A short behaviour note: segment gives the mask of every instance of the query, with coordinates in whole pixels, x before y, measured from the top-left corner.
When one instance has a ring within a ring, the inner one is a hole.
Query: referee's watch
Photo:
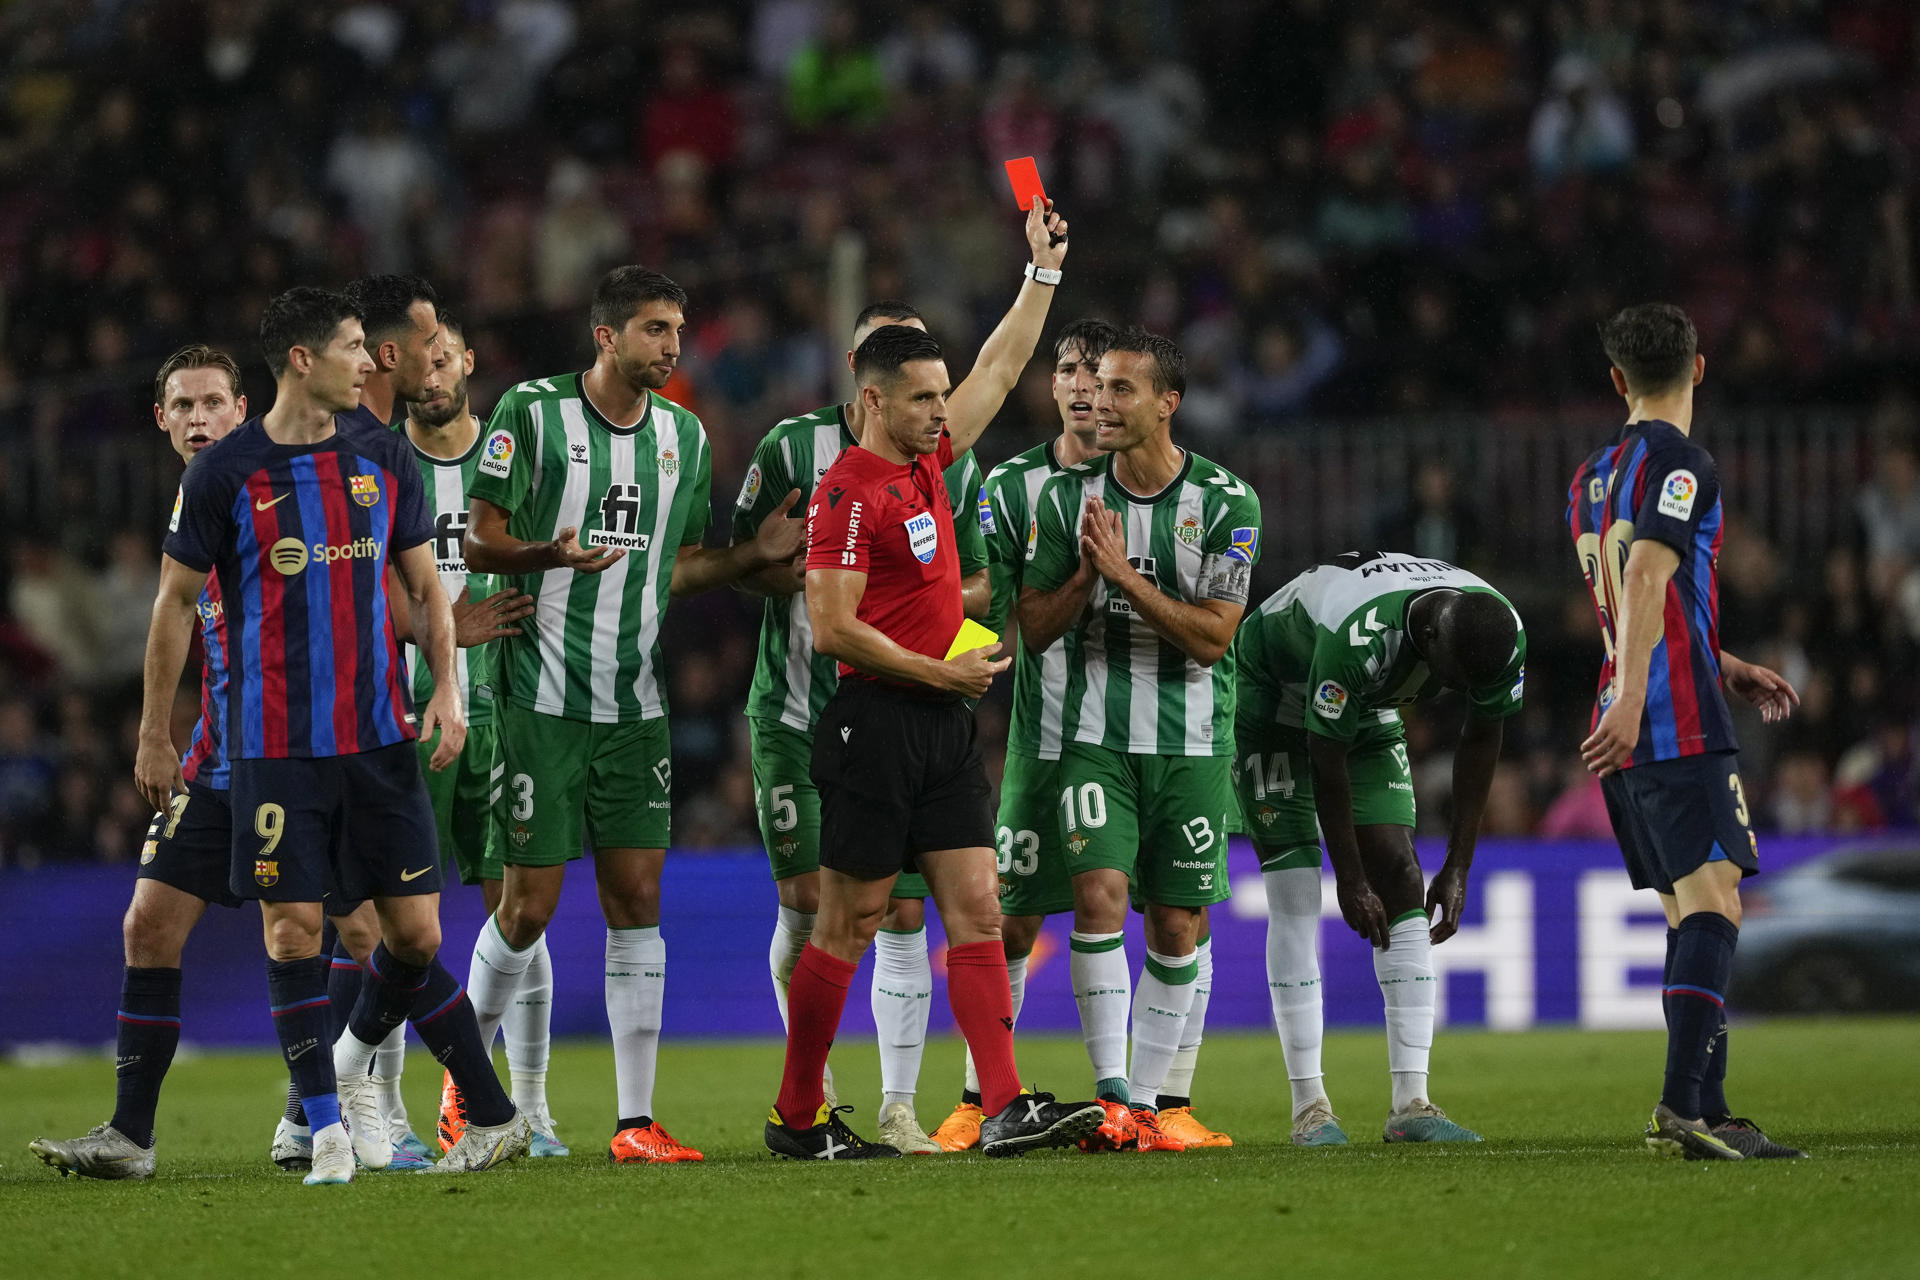
[[[1026,278],[1048,286],[1057,286],[1063,278],[1063,273],[1058,269],[1040,267],[1030,261],[1025,267],[1024,274]]]

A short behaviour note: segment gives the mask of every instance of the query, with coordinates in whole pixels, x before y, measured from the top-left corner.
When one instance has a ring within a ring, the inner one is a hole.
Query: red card
[[[1046,198],[1034,158],[1029,156],[1005,162],[1005,166],[1017,205],[1024,212],[1031,211],[1036,199],[1045,202]]]

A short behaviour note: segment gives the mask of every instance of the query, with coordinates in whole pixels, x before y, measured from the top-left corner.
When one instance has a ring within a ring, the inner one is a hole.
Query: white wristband
[[[1060,283],[1064,274],[1058,269],[1040,267],[1030,261],[1025,267],[1024,274],[1026,278],[1045,285],[1056,286]]]

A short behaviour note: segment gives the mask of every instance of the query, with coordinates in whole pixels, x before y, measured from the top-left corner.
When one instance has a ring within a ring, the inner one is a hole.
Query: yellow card
[[[1000,639],[997,634],[971,619],[965,619],[945,655],[947,661],[961,653],[985,647],[995,643]]]

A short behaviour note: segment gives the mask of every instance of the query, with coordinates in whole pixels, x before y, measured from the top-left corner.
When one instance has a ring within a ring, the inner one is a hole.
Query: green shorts
[[[1322,853],[1306,730],[1268,723],[1253,725],[1243,721],[1237,726],[1234,783],[1243,829],[1250,835],[1264,871],[1321,865]],[[1365,728],[1349,750],[1348,765],[1355,826],[1382,825],[1416,826],[1415,803],[1403,724]]]
[[[1059,828],[1060,789],[1057,762],[1010,752],[1006,755],[996,827],[1001,909],[1005,916],[1035,916],[1072,911],[1073,905],[1072,885]]]
[[[1056,777],[1059,789],[1055,817],[1071,875],[1100,868],[1127,871],[1141,901],[1171,906],[1202,907],[1228,899],[1226,831],[1234,803],[1230,760],[1226,757],[1155,756],[1123,753],[1081,742],[1064,746]]]
[[[420,765],[432,806],[443,864],[456,869],[461,883],[472,887],[484,880],[502,880],[505,832],[499,820],[498,797],[505,779],[496,726],[490,723],[469,726],[466,742],[458,759],[444,771],[434,773],[429,764],[437,738],[419,741]]]
[[[820,801],[818,791],[811,777],[812,737],[776,719],[749,717],[750,744],[757,820],[775,882],[819,870]],[[923,899],[930,895],[924,878],[916,873],[901,873],[894,886],[892,897]]]
[[[584,848],[666,848],[671,838],[671,764],[667,718],[600,724],[551,716],[502,698],[496,704],[505,778],[498,805],[505,832],[504,862],[511,865],[556,866],[583,856]]]

